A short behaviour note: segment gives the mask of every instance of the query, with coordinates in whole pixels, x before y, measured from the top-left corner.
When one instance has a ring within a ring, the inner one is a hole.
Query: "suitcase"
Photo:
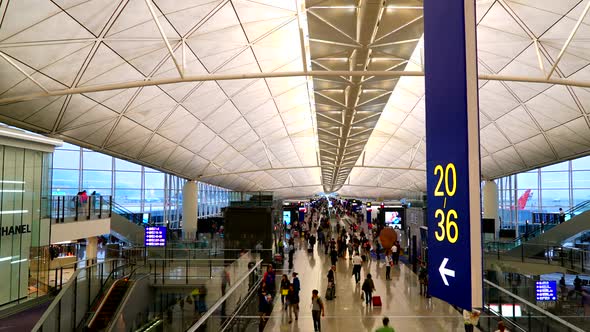
[[[380,296],[373,296],[372,298],[372,302],[373,306],[382,306],[382,302]]]
[[[313,253],[313,250],[310,246],[307,250],[308,253]]]

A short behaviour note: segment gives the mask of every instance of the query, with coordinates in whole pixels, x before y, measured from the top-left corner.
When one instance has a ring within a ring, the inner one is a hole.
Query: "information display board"
[[[166,238],[167,228],[164,226],[155,226],[151,227],[145,227],[145,247],[162,247],[166,246]]]
[[[540,302],[543,301],[557,301],[557,281],[551,281],[545,280],[547,281],[536,281],[536,301]]]
[[[424,0],[424,34],[426,130],[426,147],[428,204],[427,209],[428,231],[428,277],[430,294],[466,310],[482,306],[481,218],[480,189],[479,122],[475,33],[475,0]]]
[[[291,211],[283,211],[283,223],[287,225],[291,224]]]

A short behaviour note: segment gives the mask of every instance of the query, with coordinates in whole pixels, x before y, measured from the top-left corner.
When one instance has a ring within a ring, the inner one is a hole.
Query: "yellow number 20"
[[[455,195],[456,189],[456,183],[457,179],[456,168],[453,163],[446,164],[446,168],[443,169],[442,165],[436,165],[434,169],[434,176],[438,175],[439,177],[434,193],[435,196],[445,196],[445,192],[447,196],[451,197]],[[444,179],[445,191],[446,192],[441,191],[441,186]]]
[[[440,242],[446,239],[451,243],[455,243],[457,240],[459,235],[458,226],[456,220],[458,217],[457,213],[454,209],[450,209],[446,214],[442,209],[437,209],[435,212],[435,219],[441,218],[437,225],[440,230],[435,231],[435,236],[436,240]]]

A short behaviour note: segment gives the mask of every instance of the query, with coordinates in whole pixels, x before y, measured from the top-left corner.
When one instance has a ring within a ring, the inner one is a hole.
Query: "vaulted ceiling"
[[[314,71],[422,71],[422,0],[357,1],[196,0],[173,1],[157,0],[4,0],[0,2],[0,121],[192,179],[197,179],[237,190],[270,190],[282,197],[302,197],[325,191],[360,197],[400,197],[425,190],[424,78],[420,77],[332,76],[297,76],[238,79],[242,74]],[[587,40],[590,35],[590,18],[586,17],[590,0],[477,0],[479,74],[542,78],[547,76],[566,79],[566,84],[544,84],[519,81],[480,80],[480,109],[482,176],[492,178],[587,154],[590,150],[590,91],[583,85],[590,81],[590,53]],[[207,75],[227,75],[223,80],[208,80]],[[70,91],[62,95],[51,95],[58,90]]]

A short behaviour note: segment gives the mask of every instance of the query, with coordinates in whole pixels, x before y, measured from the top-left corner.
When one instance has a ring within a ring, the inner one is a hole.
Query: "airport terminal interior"
[[[590,331],[590,0],[0,0],[0,331],[490,331]]]

